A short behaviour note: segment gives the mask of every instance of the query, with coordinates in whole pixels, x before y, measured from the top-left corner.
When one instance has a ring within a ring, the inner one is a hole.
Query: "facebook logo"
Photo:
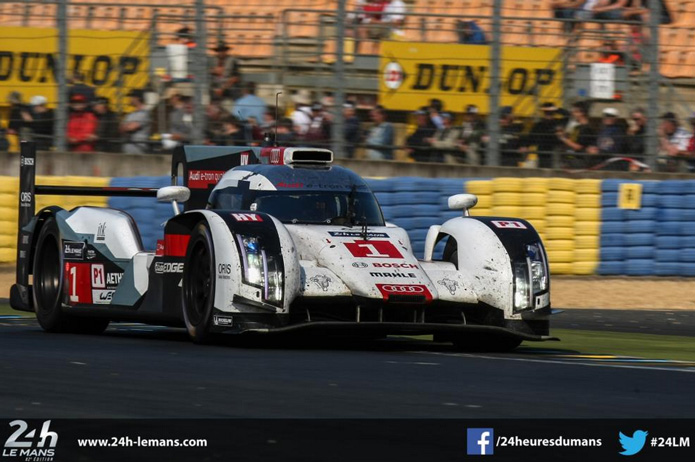
[[[494,432],[492,428],[467,428],[467,455],[494,455]]]

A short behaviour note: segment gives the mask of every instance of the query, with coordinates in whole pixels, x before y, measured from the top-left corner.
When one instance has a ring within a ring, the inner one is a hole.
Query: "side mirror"
[[[477,204],[478,200],[477,196],[470,194],[458,194],[449,197],[448,202],[449,209],[454,210],[463,210],[463,216],[470,216],[469,209],[473,208]]]
[[[178,202],[185,202],[189,200],[190,196],[190,191],[187,187],[181,186],[167,186],[157,190],[157,200],[160,202],[172,202],[174,213],[177,216],[180,212],[178,206]]]

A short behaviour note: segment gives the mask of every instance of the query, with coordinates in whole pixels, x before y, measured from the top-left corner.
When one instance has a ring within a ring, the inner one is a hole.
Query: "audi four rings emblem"
[[[385,292],[394,293],[422,293],[426,290],[423,286],[409,285],[383,285],[382,287]]]

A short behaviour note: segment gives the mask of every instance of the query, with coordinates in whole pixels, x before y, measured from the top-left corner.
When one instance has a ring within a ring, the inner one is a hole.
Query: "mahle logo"
[[[43,421],[40,432],[37,436],[37,429],[29,429],[29,425],[24,420],[15,420],[9,423],[10,427],[16,428],[6,441],[3,449],[2,456],[10,458],[18,458],[27,462],[39,461],[46,462],[51,462],[55,454],[55,450],[58,440],[58,434],[50,430],[51,420]]]

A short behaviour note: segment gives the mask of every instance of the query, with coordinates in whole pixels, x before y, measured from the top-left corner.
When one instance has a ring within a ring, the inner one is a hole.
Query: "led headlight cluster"
[[[257,237],[236,235],[241,251],[241,257],[243,269],[243,278],[246,283],[263,289],[263,299],[269,302],[276,304],[282,301],[283,280],[281,267],[279,263],[279,259],[273,256],[268,256],[263,248]]]
[[[547,290],[548,288],[548,278],[547,263],[541,247],[539,243],[526,245],[526,257],[525,261],[518,261],[514,262],[514,307],[515,311],[522,311],[534,308],[534,296]]]

